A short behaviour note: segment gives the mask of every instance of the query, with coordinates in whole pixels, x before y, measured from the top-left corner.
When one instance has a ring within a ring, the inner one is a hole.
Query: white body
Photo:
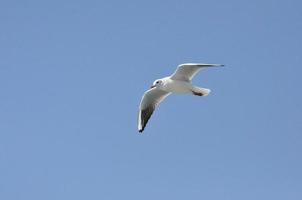
[[[177,93],[184,94],[188,93],[192,93],[193,85],[190,83],[185,81],[175,80],[170,79],[170,77],[167,77],[162,79],[163,83],[163,85],[159,86],[159,89],[161,89],[167,92]]]
[[[195,92],[199,92],[203,93],[203,96],[209,95],[210,91],[209,89],[197,87],[193,85],[192,84],[191,82],[179,80],[174,80],[169,77],[167,77],[160,80],[164,81],[163,82],[163,84],[158,86],[158,89],[165,90],[163,91],[170,92],[180,94],[192,94],[193,90]]]

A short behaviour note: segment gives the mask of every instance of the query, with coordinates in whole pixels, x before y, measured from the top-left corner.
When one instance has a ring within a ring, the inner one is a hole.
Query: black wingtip
[[[140,129],[139,132],[140,133],[142,133],[144,129]]]

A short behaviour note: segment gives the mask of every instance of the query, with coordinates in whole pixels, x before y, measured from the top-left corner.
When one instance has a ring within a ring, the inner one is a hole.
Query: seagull
[[[155,80],[149,90],[146,91],[143,96],[140,103],[138,117],[138,130],[141,134],[143,132],[147,123],[154,111],[157,106],[168,96],[172,93],[181,94],[190,94],[200,96],[207,96],[211,91],[210,89],[198,87],[193,85],[192,82],[193,77],[202,69],[208,67],[217,67],[225,65],[216,64],[192,63],[185,63],[177,66],[176,70],[171,76]]]

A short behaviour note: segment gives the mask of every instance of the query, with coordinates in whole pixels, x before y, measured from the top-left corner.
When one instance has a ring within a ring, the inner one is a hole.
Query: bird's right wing
[[[157,106],[158,106],[160,102],[164,100],[170,93],[156,88],[152,88],[145,92],[141,100],[138,117],[138,128],[139,132],[143,132],[144,129],[147,123],[156,107]]]
[[[178,66],[175,72],[171,75],[171,79],[176,80],[187,81],[191,81],[194,76],[203,68],[206,67],[222,66],[224,65],[218,64],[212,64],[194,63],[186,63],[178,65]]]

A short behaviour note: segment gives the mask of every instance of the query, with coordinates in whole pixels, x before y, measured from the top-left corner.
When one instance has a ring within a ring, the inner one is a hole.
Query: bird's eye
[[[156,85],[157,84],[161,81],[156,81]]]

